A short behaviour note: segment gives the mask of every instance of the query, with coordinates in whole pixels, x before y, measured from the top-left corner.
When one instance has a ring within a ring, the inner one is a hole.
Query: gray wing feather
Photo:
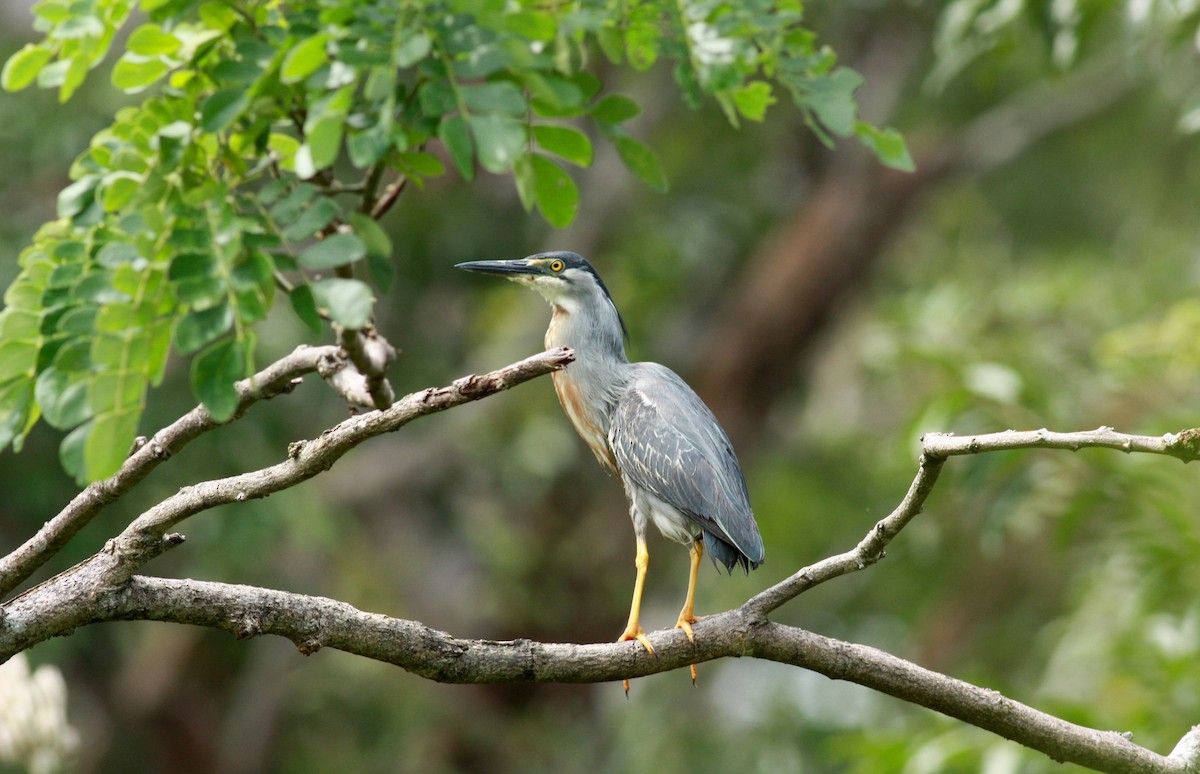
[[[615,407],[610,430],[610,445],[622,474],[681,511],[703,529],[710,552],[730,569],[736,563],[757,567],[765,556],[762,542],[750,505],[745,482],[730,441],[709,409],[681,378],[665,367],[654,363],[637,363],[631,384]]]

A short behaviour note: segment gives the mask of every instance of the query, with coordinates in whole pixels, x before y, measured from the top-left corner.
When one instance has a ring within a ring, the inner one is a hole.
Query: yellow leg
[[[618,639],[618,642],[637,639],[649,653],[654,653],[654,649],[649,639],[640,625],[640,609],[644,586],[649,560],[648,550],[644,538],[638,536],[637,543],[637,551],[635,559],[636,575],[635,586],[628,621],[624,631]],[[629,682],[627,679],[622,682],[627,696],[629,692]]]
[[[674,628],[682,628],[689,640],[694,642],[694,632],[691,625],[699,620],[694,614],[695,594],[700,563],[703,553],[703,544],[701,540],[696,540],[689,551],[690,559],[690,569],[689,582],[684,604]],[[698,676],[696,667],[693,663],[690,667],[692,681],[696,682]]]

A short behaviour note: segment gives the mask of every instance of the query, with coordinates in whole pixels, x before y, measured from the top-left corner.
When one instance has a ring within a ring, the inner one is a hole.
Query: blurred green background
[[[396,244],[397,283],[378,307],[382,332],[403,351],[392,378],[401,394],[506,364],[539,349],[549,310],[532,293],[451,270],[454,263],[570,248],[593,258],[631,328],[631,357],[666,362],[699,389],[735,439],[767,547],[768,563],[749,577],[701,574],[698,613],[726,610],[806,564],[848,548],[899,501],[914,473],[920,432],[1099,427],[1154,434],[1196,426],[1198,339],[1197,151],[1195,18],[1171,3],[1076,4],[863,1],[811,4],[808,23],[868,80],[858,97],[866,118],[904,131],[919,169],[912,176],[885,170],[851,142],[826,150],[788,109],[735,131],[714,108],[688,111],[666,71],[654,70],[620,85],[647,108],[631,130],[659,150],[673,187],[665,196],[642,187],[607,149],[578,179],[583,199],[577,223],[561,232],[522,212],[510,179],[487,175],[467,186],[452,173],[405,197],[384,223]],[[637,680],[628,701],[618,685],[440,686],[377,663],[326,650],[304,659],[283,639],[237,642],[223,633],[150,623],[98,624],[33,649],[32,661],[62,668],[81,741],[73,769],[86,772],[392,772],[1041,772],[1067,769],[996,737],[864,689],[772,663],[744,660],[702,665],[697,688],[680,671]],[[774,619],[883,649],[1089,726],[1133,732],[1135,741],[1164,753],[1200,716],[1200,495],[1193,470],[1166,458],[1040,451],[951,460],[923,515],[890,546],[885,563],[813,590],[775,613]],[[182,525],[189,542],[150,566],[158,574],[270,586],[342,599],[362,609],[418,620],[458,636],[581,642],[613,640],[623,626],[633,574],[633,542],[621,486],[598,469],[542,379],[367,443],[319,479],[270,499],[206,512]],[[67,106],[32,90],[0,99],[0,282],[12,279],[17,252],[53,211],[70,161],[122,100],[99,71]],[[335,396],[313,378],[294,394],[255,408],[248,419],[203,437],[86,529],[47,574],[92,553],[143,508],[190,482],[268,465],[345,415]],[[58,434],[43,425],[0,468],[0,551],[20,544],[76,492],[57,461]],[[671,625],[686,586],[686,552],[654,535],[644,623],[652,630]],[[152,395],[143,432],[151,432],[194,405],[181,367]],[[260,364],[288,351],[304,338],[300,324],[282,307],[261,335]],[[0,57],[24,43],[27,15],[5,6]],[[954,27],[956,9],[976,20],[969,34]]]

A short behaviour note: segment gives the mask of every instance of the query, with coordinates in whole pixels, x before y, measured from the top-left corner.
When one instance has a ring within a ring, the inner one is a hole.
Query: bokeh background
[[[852,142],[828,150],[782,105],[762,124],[732,129],[714,107],[688,111],[665,69],[615,82],[647,108],[631,129],[659,151],[673,187],[665,196],[642,187],[609,151],[577,176],[583,205],[575,225],[558,232],[521,210],[511,179],[488,175],[467,186],[453,173],[405,196],[384,223],[396,245],[397,282],[378,305],[380,329],[403,351],[392,378],[401,393],[500,366],[539,349],[549,310],[533,293],[452,270],[453,263],[570,248],[593,258],[629,324],[631,357],[666,362],[696,386],[735,439],[767,546],[768,563],[749,577],[702,572],[698,613],[723,611],[808,563],[848,548],[900,499],[914,474],[921,432],[1115,428],[1154,435],[1196,425],[1200,323],[1197,203],[1200,80],[1190,4],[860,0],[808,5],[809,24],[868,82],[858,95],[866,118],[904,131],[918,166],[913,175],[887,171]],[[636,680],[628,701],[618,685],[441,686],[381,664],[327,650],[306,658],[279,638],[238,642],[223,633],[149,622],[94,625],[33,649],[30,660],[62,669],[79,744],[68,769],[86,772],[700,772],[1041,772],[1067,769],[996,737],[870,691],[776,664],[744,660],[702,665],[696,688],[682,671]],[[885,562],[807,593],[774,614],[778,620],[886,650],[1089,726],[1133,732],[1135,741],[1165,753],[1200,715],[1200,492],[1196,471],[1168,458],[1043,451],[951,460],[924,513],[891,545]],[[366,610],[419,620],[459,636],[581,642],[613,640],[623,625],[632,580],[633,541],[620,484],[598,470],[543,379],[370,441],[317,480],[267,500],[212,510],[183,524],[189,542],[148,568],[165,575],[264,585],[339,598]],[[53,210],[70,161],[121,102],[101,68],[68,106],[35,91],[0,96],[0,283],[14,276],[16,254]],[[270,464],[346,414],[334,394],[315,380],[196,442],[78,536],[48,574],[89,555],[141,510],[186,483]],[[0,551],[19,544],[76,492],[57,462],[58,434],[43,426],[0,466]],[[654,535],[644,623],[655,629],[672,624],[686,584],[686,552]],[[194,405],[178,366],[151,398],[143,432],[152,431]],[[303,341],[302,326],[282,307],[261,335],[261,364]],[[21,3],[0,4],[0,57],[31,37]]]

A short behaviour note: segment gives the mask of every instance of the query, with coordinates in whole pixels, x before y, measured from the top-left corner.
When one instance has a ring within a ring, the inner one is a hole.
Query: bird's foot
[[[681,613],[674,628],[682,629],[690,641],[694,643],[694,632],[691,624],[697,623],[700,619],[695,616],[690,614]],[[697,666],[693,664],[689,666],[693,684],[696,684],[698,677]]]
[[[640,625],[635,623],[627,627],[617,641],[619,642],[635,640],[641,643],[647,652],[653,654],[655,651],[648,637]]]
[[[617,642],[631,641],[636,640],[641,643],[647,653],[653,654],[655,651],[648,637],[639,624],[635,623],[630,623],[618,639]],[[629,697],[630,687],[630,683],[628,679],[624,679],[623,686],[627,698]]]
[[[686,615],[681,613],[676,623],[674,628],[682,629],[690,641],[694,643],[694,631],[691,624],[697,623],[700,619],[693,615]]]

